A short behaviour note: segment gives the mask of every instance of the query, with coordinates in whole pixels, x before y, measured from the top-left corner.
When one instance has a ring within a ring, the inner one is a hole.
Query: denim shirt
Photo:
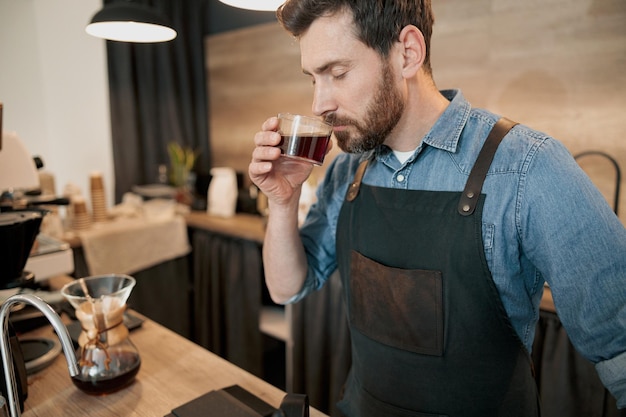
[[[489,170],[482,191],[486,196],[482,217],[484,251],[494,281],[513,326],[527,350],[531,351],[544,283],[550,285],[558,314],[572,342],[583,356],[594,362],[602,381],[618,400],[618,406],[626,407],[626,230],[600,193],[563,145],[555,139],[522,125],[516,125],[502,141]],[[331,164],[317,192],[317,201],[311,208],[300,232],[308,259],[308,274],[302,291],[289,301],[294,302],[322,286],[337,267],[335,241],[338,216],[348,187],[361,160],[373,156],[362,182],[373,186],[436,191],[462,191],[479,152],[488,134],[499,117],[487,111],[473,108],[458,90],[441,91],[451,103],[408,160],[401,164],[390,149],[383,145],[365,154],[339,154]]]

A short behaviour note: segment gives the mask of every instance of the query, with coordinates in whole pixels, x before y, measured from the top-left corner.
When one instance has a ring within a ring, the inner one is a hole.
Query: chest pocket
[[[438,356],[443,356],[443,337],[444,339],[442,277],[441,271],[419,270],[408,270],[388,267],[364,256],[356,251],[351,251],[350,282],[352,292],[349,302],[349,319],[353,327],[364,335],[383,344],[396,348],[417,353]]]

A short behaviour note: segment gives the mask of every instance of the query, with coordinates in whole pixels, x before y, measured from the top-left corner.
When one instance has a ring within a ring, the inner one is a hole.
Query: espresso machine
[[[68,244],[40,235],[40,227],[48,211],[38,206],[25,203],[27,194],[40,188],[36,159],[30,154],[16,133],[2,131],[2,118],[3,106],[0,101],[0,305],[9,307],[10,319],[2,331],[7,331],[13,363],[15,379],[15,388],[21,410],[27,397],[27,373],[30,354],[24,349],[25,345],[18,340],[19,332],[32,324],[42,325],[46,321],[42,312],[26,303],[17,303],[12,298],[27,288],[31,289],[35,286],[36,276],[45,277],[73,272],[73,256]],[[0,377],[0,399],[8,398],[5,378]]]
[[[16,133],[2,131],[2,103],[0,103],[0,272],[0,290],[29,286],[36,280],[41,280],[56,275],[73,272],[73,256],[68,244],[38,233],[47,212],[44,205],[34,204],[27,197],[29,193],[38,190],[40,186],[36,160],[28,151]],[[54,199],[57,203],[61,199]]]
[[[23,271],[36,238],[43,218],[43,213],[39,211],[25,210],[14,210],[13,197],[27,190],[39,187],[39,180],[34,160],[28,153],[25,147],[16,134],[2,132],[0,139],[0,191],[3,197],[0,208],[0,290],[26,285],[34,279],[33,275]],[[2,107],[0,107],[0,129],[2,126]]]

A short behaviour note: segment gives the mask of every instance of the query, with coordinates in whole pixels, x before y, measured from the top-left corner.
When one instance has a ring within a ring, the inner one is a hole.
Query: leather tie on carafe
[[[79,338],[79,344],[81,348],[80,361],[82,366],[92,366],[93,364],[87,357],[87,353],[90,349],[95,348],[103,350],[106,356],[105,367],[108,371],[111,359],[107,350],[110,345],[114,345],[124,340],[128,335],[128,330],[123,324],[123,314],[126,309],[126,304],[119,305],[105,312],[107,313],[102,312],[102,300],[92,300],[82,304],[76,312],[77,317],[81,324],[82,333]],[[90,312],[85,310],[85,306],[90,307]]]

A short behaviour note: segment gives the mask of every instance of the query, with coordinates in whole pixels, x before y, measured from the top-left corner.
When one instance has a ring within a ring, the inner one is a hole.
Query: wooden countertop
[[[23,416],[28,417],[88,416],[95,417],[152,417],[165,416],[175,408],[210,391],[237,384],[277,408],[284,397],[284,392],[158,324],[148,319],[140,328],[131,332],[130,338],[139,351],[142,361],[141,367],[134,383],[121,391],[104,396],[90,396],[77,389],[71,382],[64,355],[60,354],[51,365],[28,378],[28,395]],[[46,326],[25,335],[32,336],[38,335],[55,339],[51,326]],[[319,417],[325,414],[311,408],[311,416]]]
[[[238,213],[234,217],[225,218],[209,215],[205,212],[201,211],[193,211],[185,216],[186,221],[188,226],[249,240],[262,244],[264,239],[265,231],[265,219],[257,215]]]

